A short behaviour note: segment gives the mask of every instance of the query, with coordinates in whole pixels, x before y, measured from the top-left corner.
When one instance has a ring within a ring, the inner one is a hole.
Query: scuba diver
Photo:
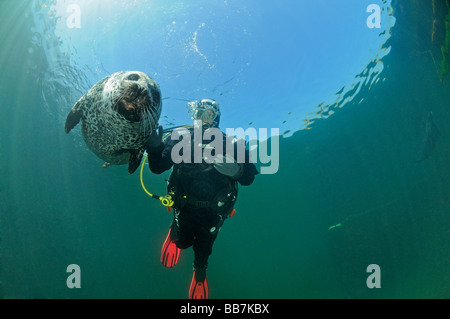
[[[182,249],[193,247],[194,257],[193,267],[194,271],[189,291],[189,299],[207,299],[209,292],[206,271],[213,244],[222,225],[227,217],[232,217],[236,211],[234,209],[238,191],[238,182],[242,185],[251,185],[258,171],[250,159],[250,154],[244,141],[240,140],[245,149],[245,160],[238,161],[236,149],[239,142],[233,137],[228,136],[219,130],[220,114],[219,104],[210,98],[188,103],[188,109],[191,114],[195,124],[193,128],[177,128],[172,133],[172,138],[162,139],[163,129],[159,125],[159,130],[152,133],[146,145],[146,150],[149,156],[149,169],[156,174],[160,174],[173,167],[168,183],[167,189],[174,202],[173,208],[174,217],[161,251],[161,262],[165,267],[175,267]],[[200,147],[202,152],[212,145],[217,136],[213,139],[206,138],[207,132],[213,128],[223,137],[223,150],[226,150],[226,142],[232,140],[234,151],[232,159],[218,152],[218,148],[210,152],[215,158],[212,162],[203,157],[196,161],[192,159]],[[187,143],[190,152],[185,151],[191,160],[175,161],[172,155],[175,145],[180,142]],[[202,132],[200,142],[194,138],[196,129]],[[174,140],[174,135],[182,136],[182,141]],[[188,141],[183,140],[190,137]]]

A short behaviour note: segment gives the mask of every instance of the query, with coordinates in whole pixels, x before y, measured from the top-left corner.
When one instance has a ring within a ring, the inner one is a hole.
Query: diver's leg
[[[180,249],[185,249],[192,246],[194,239],[194,223],[190,217],[189,212],[177,210],[174,210],[174,218],[171,225],[171,237],[172,239]]]
[[[181,249],[187,248],[191,246],[193,241],[193,232],[190,225],[189,221],[182,217],[183,215],[180,211],[176,210],[174,212],[174,220],[173,220],[167,236],[162,247],[161,252],[161,263],[166,267],[170,268],[176,265],[178,261],[180,254]]]
[[[194,269],[201,268],[207,268],[208,263],[208,259],[212,252],[212,248],[215,240],[217,237],[217,231],[212,232],[208,229],[203,228],[197,232],[193,244],[193,249],[195,254],[194,265]]]
[[[194,268],[207,268],[208,263],[208,259],[212,252],[212,248],[215,241],[217,237],[218,233],[224,222],[224,218],[220,215],[214,212],[204,210],[196,219],[196,224],[195,237],[193,243],[193,248],[195,255],[194,264]]]
[[[189,291],[189,299],[208,299],[209,295],[208,280],[207,282],[206,272],[208,261],[209,256],[212,252],[212,247],[215,240],[217,236],[217,231],[210,232],[211,228],[200,227],[202,228],[197,231],[193,244],[193,249],[195,254],[194,263],[194,271]]]
[[[208,299],[209,295],[208,280],[207,282],[206,271],[208,264],[208,259],[212,252],[212,247],[217,237],[218,232],[224,221],[223,217],[215,212],[213,212],[206,210],[200,210],[195,214],[191,215],[195,221],[195,236],[193,242],[193,248],[195,256],[194,259],[194,271],[189,291],[189,299]]]

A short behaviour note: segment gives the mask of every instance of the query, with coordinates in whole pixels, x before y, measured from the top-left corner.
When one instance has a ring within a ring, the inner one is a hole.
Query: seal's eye
[[[131,81],[138,81],[140,78],[141,77],[137,74],[132,74],[128,76],[127,79]]]

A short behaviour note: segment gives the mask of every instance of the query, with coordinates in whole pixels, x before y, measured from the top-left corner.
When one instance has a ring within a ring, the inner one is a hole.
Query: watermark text
[[[261,174],[275,174],[279,168],[279,128],[272,128],[269,135],[267,128],[261,128],[257,131],[254,127],[245,129],[241,128],[227,128],[225,137],[219,128],[210,128],[203,130],[201,121],[194,121],[194,130],[180,129],[172,131],[171,139],[178,141],[172,149],[171,156],[172,160],[175,164],[184,163],[202,163],[203,161],[209,164],[216,163],[238,163],[243,164],[247,162],[261,164]],[[246,146],[246,140],[248,140],[248,150]]]

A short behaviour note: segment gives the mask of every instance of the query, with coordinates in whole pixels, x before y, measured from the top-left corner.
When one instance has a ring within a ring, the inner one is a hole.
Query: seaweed
[[[448,14],[446,16],[444,21],[445,25],[445,39],[444,43],[441,47],[442,58],[440,68],[440,80],[443,81],[444,77],[448,75],[449,71],[449,67],[448,58],[450,58],[450,2],[449,0],[445,1],[448,10]]]
[[[446,77],[448,75],[449,71],[449,65],[447,59],[445,49],[443,45],[441,48],[442,55],[442,59],[440,67],[440,80],[443,81],[444,77]]]

